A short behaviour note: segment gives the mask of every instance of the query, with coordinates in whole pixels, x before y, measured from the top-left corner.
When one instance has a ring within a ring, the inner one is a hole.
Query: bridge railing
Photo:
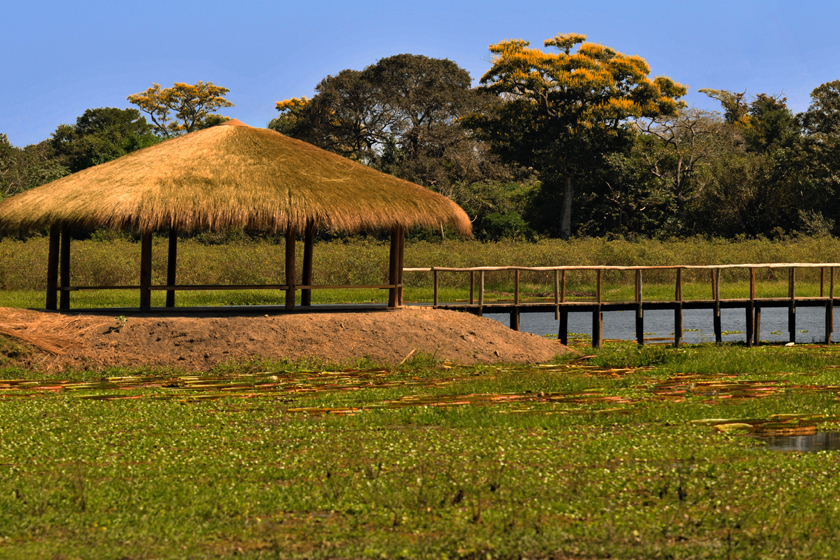
[[[405,268],[403,272],[416,273],[431,273],[433,277],[433,304],[438,306],[442,273],[468,273],[470,277],[470,296],[469,301],[471,305],[485,305],[485,273],[490,272],[501,272],[508,271],[512,273],[514,286],[513,303],[518,305],[521,299],[520,282],[522,272],[554,272],[554,304],[566,303],[566,289],[568,273],[579,271],[594,271],[596,275],[595,282],[595,302],[603,303],[603,277],[605,272],[610,271],[635,272],[635,302],[641,302],[643,298],[644,271],[675,270],[674,301],[682,301],[683,271],[709,271],[709,280],[712,300],[728,301],[732,299],[746,299],[746,293],[744,298],[720,299],[721,271],[737,269],[749,271],[749,299],[773,299],[756,297],[756,271],[760,269],[788,269],[788,298],[796,298],[796,269],[820,269],[820,297],[826,297],[826,288],[833,299],[836,273],[836,269],[840,267],[840,263],[760,263],[753,264],[701,265],[634,266],[566,266],[544,267],[506,266],[467,267],[435,267]]]

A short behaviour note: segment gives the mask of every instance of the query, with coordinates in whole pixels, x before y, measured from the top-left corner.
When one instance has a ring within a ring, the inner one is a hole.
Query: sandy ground
[[[495,321],[465,313],[417,308],[360,312],[268,314],[243,311],[239,313],[166,314],[134,313],[115,318],[113,313],[51,312],[5,308],[0,308],[0,333],[33,350],[12,358],[22,366],[50,370],[70,368],[102,368],[112,366],[173,366],[189,370],[206,370],[220,363],[258,358],[285,359],[318,358],[333,362],[347,362],[366,357],[377,363],[398,364],[412,354],[425,353],[445,361],[463,364],[488,363],[538,363],[550,361],[555,355],[572,351],[556,341],[526,333],[515,332]]]

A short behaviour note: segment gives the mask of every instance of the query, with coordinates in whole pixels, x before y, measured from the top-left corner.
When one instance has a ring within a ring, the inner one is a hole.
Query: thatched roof
[[[267,129],[253,128],[234,120],[222,125],[177,137],[11,197],[0,204],[0,230],[21,231],[57,224],[91,229],[102,227],[148,231],[176,227],[183,232],[199,229],[221,230],[242,227],[255,230],[284,231],[292,223],[300,232],[311,218],[318,227],[350,232],[406,226],[451,224],[461,235],[471,235],[471,221],[456,203],[432,191]]]

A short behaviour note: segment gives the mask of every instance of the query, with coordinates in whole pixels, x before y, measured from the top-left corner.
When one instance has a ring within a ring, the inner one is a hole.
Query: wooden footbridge
[[[712,311],[715,339],[718,343],[722,340],[721,309],[742,309],[746,317],[746,341],[749,346],[760,343],[761,313],[763,308],[787,308],[790,339],[794,343],[796,328],[796,310],[800,307],[816,307],[825,309],[825,342],[829,345],[834,327],[835,287],[835,271],[839,263],[774,263],[770,264],[743,264],[700,266],[641,266],[629,267],[607,266],[529,267],[482,267],[462,268],[440,267],[403,269],[407,273],[432,273],[434,286],[434,307],[469,312],[479,315],[486,313],[510,313],[510,327],[519,331],[520,314],[553,312],[559,323],[558,339],[565,345],[568,341],[568,313],[573,312],[588,312],[592,314],[592,345],[599,348],[603,340],[603,311],[635,311],[635,331],[638,344],[644,344],[644,310],[674,310],[674,340],[676,345],[680,345],[683,335],[683,311],[687,309],[703,309]],[[631,271],[635,277],[635,298],[631,301],[604,301],[602,288],[604,274],[610,271]],[[553,299],[534,302],[521,300],[520,285],[521,273],[531,272],[553,273],[554,281]],[[643,296],[643,280],[646,272],[675,270],[674,300],[645,300]],[[781,269],[788,273],[788,297],[756,297],[756,270]],[[440,303],[439,297],[442,274],[470,274],[470,302]],[[512,301],[498,302],[485,302],[485,274],[507,271],[513,275],[514,288]],[[595,274],[595,297],[592,301],[568,300],[566,286],[569,275],[588,271]],[[722,271],[739,269],[749,271],[749,291],[740,298],[720,298]],[[684,299],[683,294],[683,276],[686,271],[708,271],[709,297],[705,299]],[[797,271],[804,269],[815,275],[814,269],[819,269],[819,296],[801,297],[796,295]]]

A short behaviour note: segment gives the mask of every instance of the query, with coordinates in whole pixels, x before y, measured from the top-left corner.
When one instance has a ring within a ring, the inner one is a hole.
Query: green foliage
[[[218,124],[228,119],[212,114],[220,109],[235,106],[224,97],[229,93],[229,89],[217,86],[210,82],[200,81],[193,85],[176,82],[172,87],[163,89],[156,83],[146,91],[128,96],[128,100],[150,116],[156,133],[166,137],[190,132]]]
[[[61,124],[53,134],[51,143],[57,157],[68,166],[72,173],[115,159],[138,149],[152,145],[161,140],[152,133],[152,128],[137,109],[100,108],[86,110],[84,114],[78,118],[74,126]]]
[[[746,91],[740,93],[723,90],[718,90],[707,88],[698,89],[699,92],[704,93],[708,96],[719,101],[724,109],[724,117],[727,123],[734,124],[742,120],[749,112],[749,104],[745,99]]]
[[[281,116],[269,123],[269,128],[306,141],[354,160],[366,163],[388,173],[431,188],[447,195],[456,183],[467,183],[493,178],[503,172],[488,156],[483,146],[470,137],[460,124],[461,117],[490,103],[491,98],[471,89],[469,74],[452,61],[416,55],[403,54],[384,58],[360,71],[347,69],[326,78],[316,86],[313,99],[295,98],[276,103]]]
[[[790,147],[799,135],[799,126],[796,118],[786,105],[786,98],[781,96],[769,96],[765,94],[759,94],[750,105],[749,118],[746,122],[743,133],[748,150],[759,153],[767,153]]]
[[[528,41],[513,40],[491,45],[494,66],[480,79],[485,91],[502,97],[504,101],[491,111],[473,114],[465,122],[505,160],[536,169],[540,174],[543,188],[563,191],[563,197],[558,214],[561,238],[570,237],[575,180],[601,166],[605,155],[626,150],[633,138],[624,124],[628,119],[673,114],[679,106],[677,99],[687,93],[685,88],[666,77],[648,78],[650,68],[640,57],[623,55],[600,45],[585,42],[585,35],[558,35],[544,44],[555,47],[561,52],[552,54],[529,48]],[[577,52],[570,52],[578,44]]]
[[[12,146],[4,134],[0,138],[0,200],[7,197],[55,180],[69,174],[69,169],[56,157],[51,142],[46,141],[20,148]]]

